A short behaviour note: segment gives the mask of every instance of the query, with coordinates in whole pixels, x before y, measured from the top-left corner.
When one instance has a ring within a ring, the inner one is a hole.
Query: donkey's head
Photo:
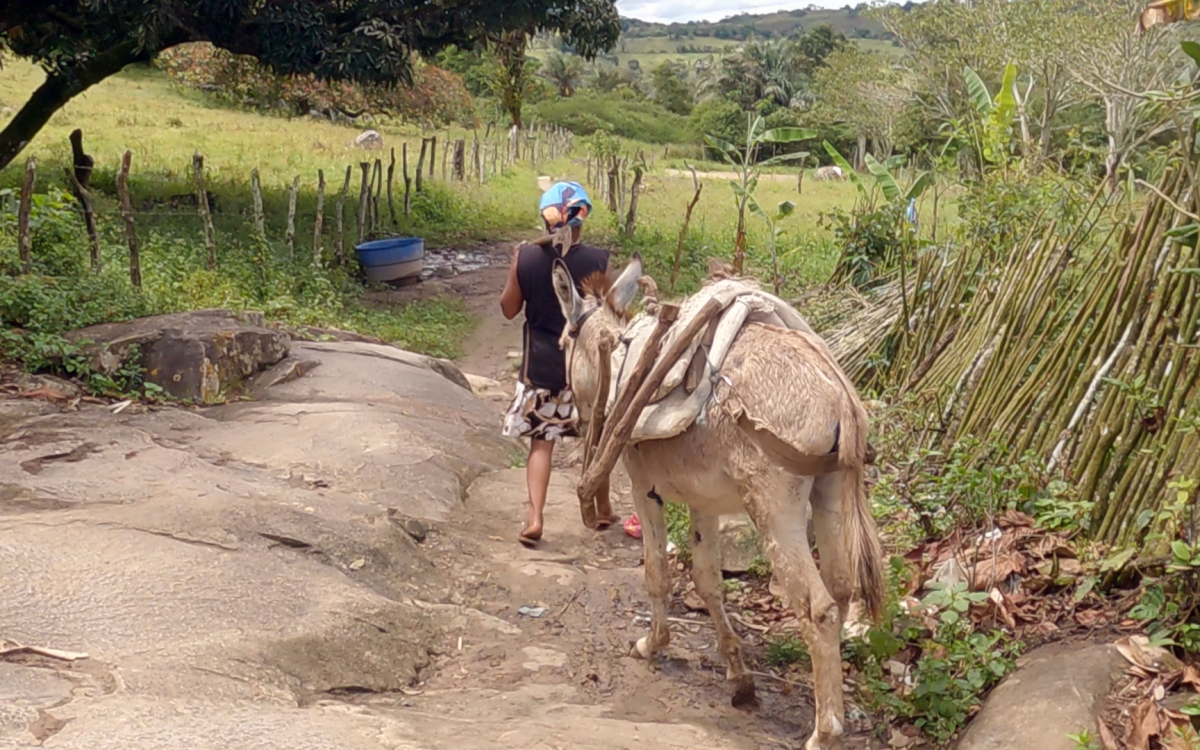
[[[553,273],[553,284],[567,323],[559,343],[566,355],[568,370],[567,376],[581,410],[588,418],[598,384],[598,373],[600,342],[606,338],[614,344],[629,321],[628,309],[638,291],[638,281],[642,274],[642,264],[637,254],[615,280],[600,272],[594,273],[581,282],[582,296],[578,291],[567,267],[561,260],[556,261]]]

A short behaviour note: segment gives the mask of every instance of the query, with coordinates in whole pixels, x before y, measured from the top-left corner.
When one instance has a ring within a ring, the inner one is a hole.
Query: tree
[[[651,76],[654,89],[654,96],[656,101],[669,111],[682,115],[689,115],[693,108],[693,99],[691,90],[683,79],[687,68],[671,61],[663,63],[654,69]]]
[[[1069,68],[1077,81],[1093,93],[1104,106],[1104,123],[1107,140],[1105,171],[1111,187],[1116,187],[1119,170],[1130,152],[1165,130],[1175,126],[1163,108],[1152,106],[1143,92],[1166,90],[1178,76],[1187,58],[1179,53],[1179,33],[1169,26],[1155,26],[1142,32],[1136,22],[1140,7],[1121,0],[1109,4],[1098,13],[1090,5],[1086,13],[1086,32],[1070,50]]]
[[[569,98],[576,92],[584,73],[582,60],[577,56],[554,53],[547,58],[540,74],[558,89],[559,97]]]
[[[866,155],[868,142],[878,159],[886,159],[893,150],[899,121],[909,100],[906,93],[900,84],[901,76],[881,55],[861,51],[857,46],[852,45],[829,54],[826,65],[816,70],[813,81],[813,91],[817,101],[817,117],[841,123],[859,140],[858,159],[860,164]]]
[[[746,245],[746,210],[760,210],[754,196],[758,185],[762,168],[799,160],[808,156],[806,152],[780,154],[759,163],[758,156],[762,147],[777,144],[792,144],[814,137],[814,132],[800,128],[790,127],[767,129],[762,117],[748,113],[744,144],[736,145],[707,133],[704,138],[708,147],[719,153],[724,161],[736,171],[737,178],[730,181],[738,213],[738,222],[735,236],[733,264],[736,273],[741,274],[743,270]]]
[[[0,134],[0,169],[9,164],[56,112],[74,96],[134,63],[150,61],[158,52],[186,42],[208,42],[234,53],[256,58],[280,75],[311,74],[320,79],[342,79],[381,83],[409,82],[414,54],[431,55],[450,45],[471,47],[509,32],[557,31],[589,59],[616,43],[620,28],[614,0],[510,0],[500,3],[489,0],[383,0],[351,2],[344,0],[295,0],[291,2],[239,0],[0,0],[0,44],[19,56],[31,59],[46,69],[47,78]]]
[[[811,77],[817,69],[825,65],[826,60],[831,54],[846,49],[850,44],[845,35],[828,24],[821,24],[798,36],[798,48],[804,59],[803,64],[803,73],[807,76]]]

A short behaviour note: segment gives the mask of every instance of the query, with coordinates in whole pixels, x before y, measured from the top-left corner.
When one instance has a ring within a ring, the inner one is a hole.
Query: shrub
[[[538,119],[564,127],[577,135],[587,136],[601,130],[632,140],[660,144],[666,144],[695,141],[697,135],[689,126],[687,118],[669,111],[655,102],[624,99],[619,93],[609,94],[582,93],[570,99],[543,102],[530,109]]]
[[[239,56],[206,43],[193,43],[170,48],[159,55],[156,62],[174,80],[184,85],[213,93],[225,101],[240,106],[274,109],[282,106],[302,115],[314,110],[328,114],[336,112],[352,117],[363,113],[392,115],[407,120],[446,124],[457,121],[472,125],[476,119],[471,98],[461,76],[434,65],[424,64],[416,66],[412,86],[361,85],[348,81],[322,81],[311,75],[279,76],[251,57]]]

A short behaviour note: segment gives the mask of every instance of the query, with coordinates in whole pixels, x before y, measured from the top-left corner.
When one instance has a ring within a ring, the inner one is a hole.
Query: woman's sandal
[[[519,542],[524,546],[528,548],[533,548],[539,543],[542,537],[542,533],[540,530],[534,534],[528,532],[529,526],[519,534]]]

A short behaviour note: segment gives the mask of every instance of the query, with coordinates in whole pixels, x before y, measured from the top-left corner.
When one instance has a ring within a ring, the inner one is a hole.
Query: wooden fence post
[[[437,136],[435,135],[429,139],[430,143],[430,155],[428,176],[433,177],[435,173],[435,167],[437,147]],[[425,140],[423,137],[423,144]]]
[[[358,222],[357,233],[357,244],[362,244],[366,236],[366,226],[368,211],[369,194],[370,162],[360,162],[360,168],[362,173],[359,203],[359,207],[357,217]]]
[[[288,216],[285,240],[289,250],[289,257],[294,259],[295,253],[295,219],[298,194],[299,176],[297,175],[294,179],[289,191]]]
[[[193,157],[193,166],[198,213],[202,221],[203,236],[206,250],[206,267],[213,271],[216,267],[215,235],[204,178],[203,156],[197,151]]]
[[[131,166],[132,151],[128,150],[123,155],[121,167],[116,182],[129,250],[129,263],[131,284],[140,292],[142,285],[138,245],[135,230],[133,212],[128,185],[128,178]]]
[[[390,151],[390,159],[387,171],[387,200],[390,218],[393,226],[397,225],[397,218],[394,203],[394,194],[393,190],[396,161],[395,150],[393,146]],[[403,148],[406,152],[407,143],[402,143]]]
[[[375,160],[373,179],[373,189],[371,195],[372,203],[371,207],[372,215],[370,224],[372,233],[376,233],[380,222],[380,198],[383,188],[382,162],[379,158]]]
[[[313,252],[313,267],[320,267],[322,247],[322,238],[324,227],[324,209],[326,184],[323,169],[318,169],[318,186],[316,202],[316,212],[314,229]]]
[[[254,219],[255,228],[260,237],[265,239],[265,218],[264,213],[260,179],[258,171],[256,168],[251,171],[251,187],[253,203]]]
[[[344,183],[336,203],[335,212],[336,230],[335,263],[341,265],[345,263],[346,259],[344,248],[344,206],[352,176],[352,165],[347,165]]]
[[[471,163],[473,174],[477,180],[480,176],[481,171],[480,158],[480,145],[477,135],[472,142],[472,150]]]
[[[407,143],[404,143],[402,151],[402,168],[404,184],[404,196],[403,211],[406,218],[411,214],[411,197],[412,179],[409,174],[407,152]],[[418,162],[416,176],[418,191],[420,190],[421,180],[421,176],[424,166],[422,162]],[[422,145],[422,160],[425,152],[425,143],[423,140]]]
[[[489,145],[486,141],[481,144],[481,158],[480,163],[481,167],[480,174],[480,180],[481,184],[487,185],[487,165]]]
[[[422,142],[416,170],[415,188],[418,193],[423,192],[423,179],[422,175],[426,157],[426,151],[429,144],[428,140],[423,138]],[[434,148],[430,152],[431,166],[436,146],[436,140],[434,140]]]
[[[82,130],[76,129],[69,135],[72,146],[74,172],[68,171],[75,195],[80,204],[84,214],[85,224],[90,241],[91,267],[94,272],[101,268],[100,243],[90,191],[90,182],[95,160],[84,152],[82,144]]]
[[[455,180],[460,182],[465,179],[465,139],[457,139],[454,144],[453,167],[453,176]]]
[[[448,177],[449,159],[449,151],[451,143],[448,133],[446,139],[443,143],[442,152],[442,178],[444,182]]]
[[[638,200],[644,173],[643,163],[639,162],[634,165],[634,177],[629,202],[629,209],[626,217],[624,230],[626,237],[632,237],[636,229]]]
[[[22,265],[23,273],[27,274],[32,272],[31,237],[29,224],[33,192],[36,180],[36,159],[32,156],[27,159],[25,179],[21,190],[18,212],[18,242],[19,254]]]

